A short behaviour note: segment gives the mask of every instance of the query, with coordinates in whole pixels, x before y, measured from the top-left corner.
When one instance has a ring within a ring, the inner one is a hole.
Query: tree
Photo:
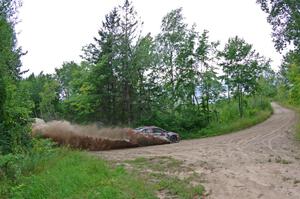
[[[23,79],[20,83],[22,87],[26,90],[30,97],[31,101],[33,101],[34,105],[35,106],[31,107],[31,117],[37,118],[41,118],[42,117],[41,108],[41,98],[40,94],[43,90],[46,83],[53,80],[54,79],[50,76],[52,75],[46,75],[41,72],[40,74],[36,76],[33,74],[29,75],[26,79]]]
[[[298,99],[300,95],[299,73],[300,47],[300,1],[298,0],[256,0],[261,6],[262,10],[268,13],[268,22],[272,25],[273,29],[273,34],[272,34],[276,49],[280,52],[286,48],[289,45],[290,50],[286,55],[284,60],[282,64],[278,79],[279,79],[278,92],[280,99],[285,100],[288,98],[290,103],[295,104],[300,104]]]
[[[300,105],[300,57],[297,51],[290,51],[285,57],[282,66],[283,70],[285,68],[283,75],[284,75],[286,82],[284,82],[285,86],[288,90],[288,99],[291,104]]]
[[[157,71],[156,67],[157,61],[157,56],[155,52],[155,44],[152,37],[151,37],[150,33],[145,36],[140,38],[135,47],[133,53],[132,65],[133,69],[133,76],[138,78],[132,78],[132,85],[134,85],[134,91],[133,111],[135,118],[136,122],[140,122],[143,118],[151,116],[153,110],[158,101],[158,92],[157,94],[158,86],[156,81],[157,79]]]
[[[175,87],[177,83],[177,77],[179,73],[179,67],[175,61],[179,59],[184,60],[178,57],[181,51],[181,55],[183,57],[181,50],[184,46],[184,42],[186,37],[187,29],[187,25],[184,20],[182,13],[182,8],[173,10],[163,17],[161,27],[161,33],[159,33],[156,39],[158,51],[160,56],[160,68],[161,74],[167,97],[170,99],[171,105],[173,105],[176,101]]]
[[[210,120],[210,103],[216,102],[221,91],[221,85],[218,78],[215,66],[214,66],[217,56],[217,47],[219,44],[219,42],[209,42],[208,31],[204,30],[200,37],[198,39],[199,44],[195,54],[198,66],[199,86],[199,92],[200,90],[202,109],[209,124]]]
[[[196,96],[195,92],[199,83],[199,77],[197,73],[197,67],[195,63],[196,62],[194,54],[195,54],[196,42],[197,34],[193,26],[191,30],[187,29],[185,35],[180,42],[182,43],[180,49],[176,58],[175,63],[177,73],[175,79],[175,90],[172,97],[176,100],[176,105],[190,106],[194,105]]]
[[[125,121],[130,125],[134,119],[134,115],[132,105],[134,93],[134,86],[132,80],[139,78],[135,75],[133,66],[132,68],[133,60],[133,49],[135,45],[134,40],[140,36],[139,28],[141,23],[138,18],[137,13],[132,5],[132,3],[127,0],[125,0],[123,6],[120,6],[120,26],[122,33],[120,37],[120,68],[121,74],[120,76],[122,84],[123,89],[123,110],[122,110],[124,117]]]
[[[253,50],[252,51],[252,46],[236,36],[236,37],[229,39],[224,49],[221,54],[223,61],[221,65],[225,74],[225,82],[234,94],[238,99],[240,117],[243,117],[243,106],[244,102],[243,99],[245,94],[250,94],[255,92],[258,87],[257,80],[261,73],[263,72],[265,64],[265,59]]]
[[[84,62],[78,64],[72,63],[65,63],[62,68],[55,70],[59,73],[55,75],[57,80],[58,78],[59,88],[60,95],[59,93],[60,104],[55,106],[59,108],[57,111],[61,114],[63,118],[73,122],[82,123],[92,122],[100,119],[96,117],[98,101],[94,91],[95,90],[93,85],[91,76],[94,72],[90,63]],[[68,93],[68,96],[65,94]],[[53,101],[56,102],[56,100]]]
[[[141,23],[131,2],[125,0],[123,5],[113,9],[105,18],[101,28],[98,32],[98,37],[94,39],[96,44],[90,44],[85,50],[85,55],[84,56],[91,65],[90,81],[92,85],[92,95],[97,97],[95,115],[98,119],[112,124],[121,123],[131,125],[134,120],[134,114],[135,116],[133,105],[137,100],[135,99],[136,95],[137,80],[140,78],[135,68],[138,64],[134,60],[134,54],[137,47],[138,50],[137,42],[140,36],[139,28]],[[116,115],[115,112],[120,112],[121,114]]]
[[[30,106],[30,102],[26,103],[27,96],[26,95],[19,85],[22,72],[20,70],[21,65],[20,56],[23,55],[21,48],[17,47],[16,34],[15,36],[14,26],[17,20],[16,17],[16,11],[21,1],[14,0],[2,0],[0,3],[0,75],[0,147],[0,153],[18,152],[30,144],[29,134],[28,119],[30,111],[25,107]]]
[[[40,104],[40,109],[42,117],[43,118],[46,120],[58,119],[56,118],[58,118],[56,109],[57,110],[59,108],[57,108],[59,101],[59,86],[58,82],[53,79],[51,80],[46,82],[43,87],[43,90],[39,93],[41,101]]]
[[[267,19],[269,23],[273,26],[273,36],[275,44],[276,49],[279,51],[283,50],[287,44],[293,44],[296,49],[300,50],[300,0],[256,0],[261,6],[262,10],[269,14]]]

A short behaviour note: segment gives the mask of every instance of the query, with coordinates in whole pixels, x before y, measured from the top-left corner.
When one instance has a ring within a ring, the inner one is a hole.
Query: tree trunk
[[[238,85],[238,102],[239,110],[240,118],[244,117],[243,116],[243,110],[242,95],[242,91],[240,87],[240,85]]]

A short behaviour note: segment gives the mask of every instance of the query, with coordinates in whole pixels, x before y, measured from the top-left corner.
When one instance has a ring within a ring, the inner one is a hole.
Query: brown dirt
[[[65,145],[69,146],[73,148],[84,149],[94,151],[125,148],[155,145],[170,143],[168,141],[160,138],[135,132],[129,128],[99,128],[95,125],[87,125],[83,126],[70,123],[66,121],[53,121],[45,123],[38,119],[32,126],[32,136],[41,136],[45,138],[49,138],[61,145]]]
[[[253,127],[234,133],[215,137],[185,141],[176,144],[155,146],[129,149],[95,152],[93,153],[107,159],[122,161],[139,157],[148,157],[169,156],[181,160],[198,174],[205,178],[203,185],[204,185],[208,194],[208,198],[233,199],[250,198],[283,199],[287,198],[296,199],[300,198],[300,143],[294,140],[293,127],[297,120],[297,113],[273,103],[274,114],[266,121]]]

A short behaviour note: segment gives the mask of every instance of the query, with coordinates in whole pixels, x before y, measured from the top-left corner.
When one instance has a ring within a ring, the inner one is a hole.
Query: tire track
[[[286,198],[296,199],[300,198],[300,144],[292,139],[293,133],[292,129],[297,120],[296,114],[292,111],[282,107],[275,103],[271,103],[275,113],[266,121],[253,127],[234,133],[208,138],[184,141],[176,144],[145,147],[141,148],[118,150],[95,152],[94,154],[103,158],[121,161],[141,157],[170,156],[182,160],[196,172],[206,177],[204,185],[210,194],[208,198],[232,199],[251,198],[281,199]],[[205,161],[209,167],[202,168]]]

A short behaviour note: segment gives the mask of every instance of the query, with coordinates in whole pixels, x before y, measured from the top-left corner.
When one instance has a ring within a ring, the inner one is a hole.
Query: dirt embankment
[[[37,120],[35,124],[33,124],[32,130],[32,134],[35,136],[39,135],[45,138],[49,138],[61,145],[67,145],[73,148],[85,149],[93,151],[115,149],[135,147],[154,145],[164,144],[169,143],[165,140],[157,137],[142,134],[134,132],[131,128],[99,128],[95,125],[88,125],[84,126],[72,124],[66,121],[54,121],[45,123],[41,120]]]
[[[294,140],[293,127],[297,120],[297,115],[292,111],[273,103],[274,114],[266,121],[258,125],[236,133],[215,137],[185,141],[176,144],[155,146],[131,149],[94,152],[94,154],[109,159],[120,161],[142,157],[149,157],[168,156],[182,161],[195,172],[203,177],[202,182],[209,194],[207,198],[230,199],[250,199],[254,198],[277,199],[284,199],[288,198],[295,199],[300,199],[300,143]],[[177,175],[184,175],[184,170],[183,172]]]

